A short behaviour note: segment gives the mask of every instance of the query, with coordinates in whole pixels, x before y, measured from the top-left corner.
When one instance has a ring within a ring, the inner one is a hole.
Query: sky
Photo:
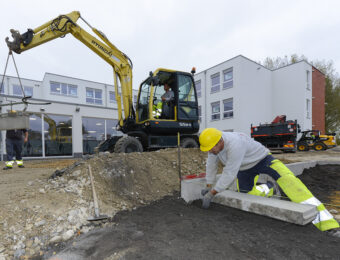
[[[133,63],[133,88],[138,89],[140,83],[153,71],[159,67],[190,72],[193,66],[199,72],[238,55],[243,55],[257,62],[269,57],[275,58],[293,54],[304,55],[310,60],[318,60],[333,61],[336,71],[340,72],[340,1],[290,0],[234,0],[126,0],[122,1],[110,0],[91,1],[87,0],[60,0],[56,1],[38,0],[16,0],[14,1],[2,1],[0,8],[0,75],[4,72],[8,51],[4,38],[10,36],[9,29],[15,29],[23,33],[29,28],[33,29],[61,15],[77,10],[90,25],[103,32],[115,46],[130,57]],[[60,38],[14,56],[19,72],[20,77],[29,79],[42,80],[46,72],[109,84],[113,84],[113,68],[70,34],[64,38]],[[10,62],[6,75],[17,76],[12,62]],[[87,31],[92,32],[86,24],[79,20],[78,24]]]

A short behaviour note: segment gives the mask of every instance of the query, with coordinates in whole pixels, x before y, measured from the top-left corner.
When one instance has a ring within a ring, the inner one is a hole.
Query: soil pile
[[[26,169],[14,169],[10,171],[1,171],[2,176],[0,184],[1,188],[0,204],[2,208],[0,216],[0,259],[11,259],[42,254],[48,244],[65,242],[71,238],[89,231],[95,226],[86,220],[94,215],[93,199],[88,167],[91,166],[101,214],[105,214],[112,217],[118,212],[124,210],[132,210],[139,206],[148,204],[153,201],[158,200],[179,190],[178,156],[177,149],[168,149],[152,152],[124,154],[104,153],[97,156],[89,156],[82,160],[37,161],[26,162]],[[197,174],[205,171],[206,154],[197,149],[181,149],[181,168],[183,174]],[[62,168],[73,162],[75,162],[66,168]]]

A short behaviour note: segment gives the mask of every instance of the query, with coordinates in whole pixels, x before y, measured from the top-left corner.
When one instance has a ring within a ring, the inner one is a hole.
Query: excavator
[[[29,29],[23,34],[16,30],[10,30],[13,40],[5,39],[10,51],[18,54],[58,38],[63,38],[69,33],[85,45],[105,61],[112,66],[118,113],[118,120],[117,129],[125,134],[121,136],[115,136],[101,143],[97,149],[99,151],[122,152],[129,153],[171,147],[176,147],[179,141],[182,147],[198,147],[198,133],[199,128],[197,95],[193,77],[196,69],[192,69],[191,73],[161,68],[149,73],[148,77],[141,83],[135,109],[133,105],[132,84],[132,71],[133,65],[129,57],[108,40],[104,33],[91,26],[76,10],[66,15],[60,15],[56,18],[34,29]],[[165,85],[169,85],[174,94],[170,101],[162,101],[162,96],[165,92]],[[83,20],[97,37],[87,32],[77,24],[78,19]],[[166,113],[155,113],[155,108],[167,105]],[[157,104],[163,102],[162,106]]]

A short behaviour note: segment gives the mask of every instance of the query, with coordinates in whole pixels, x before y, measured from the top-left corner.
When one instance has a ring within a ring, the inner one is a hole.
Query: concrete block
[[[261,215],[288,222],[293,223],[300,225],[305,225],[314,220],[317,214],[317,210],[315,206],[295,203],[288,201],[277,200],[269,198],[261,197],[227,190],[218,194],[214,197],[213,202],[221,204],[226,206],[235,208]]]
[[[187,203],[191,203],[192,201],[197,200],[202,198],[201,194],[201,190],[205,188],[206,187],[206,183],[205,178],[192,178],[194,179],[182,180],[181,183],[181,196]],[[229,190],[236,191],[237,191],[237,189],[236,180],[235,180],[230,187]],[[216,179],[216,181],[220,178],[221,174],[217,174]]]
[[[28,129],[29,127],[29,115],[27,114],[22,113],[18,113],[12,116],[9,114],[1,114],[0,117],[0,130],[22,129]]]

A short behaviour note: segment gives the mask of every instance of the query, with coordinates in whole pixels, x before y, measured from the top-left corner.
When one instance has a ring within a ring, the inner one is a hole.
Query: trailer
[[[251,125],[251,137],[265,146],[269,149],[275,151],[279,150],[285,152],[296,152],[297,148],[297,135],[300,131],[300,127],[296,120],[286,120],[286,115],[282,115],[276,117],[271,123],[265,124],[260,124],[256,126]]]

